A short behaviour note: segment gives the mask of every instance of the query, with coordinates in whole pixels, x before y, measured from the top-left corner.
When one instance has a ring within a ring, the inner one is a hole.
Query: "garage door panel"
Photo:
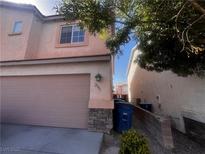
[[[1,77],[1,90],[2,116],[2,121],[7,122],[30,124],[42,125],[49,126],[66,127],[81,128],[87,128],[88,111],[88,107],[90,83],[90,75],[53,75],[51,76],[35,76],[13,77]]]

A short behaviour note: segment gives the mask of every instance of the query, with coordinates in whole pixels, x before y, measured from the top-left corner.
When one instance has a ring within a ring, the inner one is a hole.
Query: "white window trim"
[[[62,30],[64,27],[68,27],[71,26],[72,27],[71,38],[71,43],[63,43],[66,44],[71,44],[84,43],[85,41],[85,30],[84,33],[84,41],[80,42],[73,42],[73,35],[74,31],[73,28],[74,26],[78,26],[78,24],[71,24],[67,25],[63,25],[61,29],[60,36],[60,38],[61,40]]]
[[[77,42],[73,42],[73,35],[74,31],[73,30],[74,28],[73,27],[77,25],[72,25],[72,32],[71,39],[71,43],[75,43]]]

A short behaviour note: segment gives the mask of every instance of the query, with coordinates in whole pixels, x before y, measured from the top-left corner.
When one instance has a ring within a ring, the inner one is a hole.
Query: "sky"
[[[56,13],[54,9],[53,9],[56,4],[58,4],[59,0],[0,0],[1,1],[8,1],[18,3],[30,4],[34,5],[39,9],[42,14],[47,15],[52,15]]]
[[[114,80],[114,84],[125,83],[127,82],[127,70],[130,56],[132,48],[136,45],[136,41],[134,40],[132,40],[124,46],[121,47],[122,51],[123,51],[122,55],[119,55],[115,57],[115,67]]]
[[[114,84],[122,83],[126,83],[127,81],[127,69],[130,56],[131,50],[136,44],[136,41],[132,40],[124,46],[122,48],[123,54],[121,55],[116,56],[115,61],[115,67],[114,80]],[[52,15],[56,13],[54,9],[53,10],[54,6],[58,4],[59,0],[0,0],[1,1],[8,1],[17,3],[21,3],[32,4],[36,6],[40,11],[42,14],[47,15]]]

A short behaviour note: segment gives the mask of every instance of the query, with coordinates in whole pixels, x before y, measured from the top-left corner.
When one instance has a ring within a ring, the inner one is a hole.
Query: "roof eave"
[[[24,10],[31,11],[43,21],[52,21],[61,20],[65,20],[65,18],[61,15],[54,15],[46,16],[41,13],[36,6],[29,4],[23,4],[8,2],[4,1],[0,1],[0,7],[7,7],[15,9],[19,9]]]

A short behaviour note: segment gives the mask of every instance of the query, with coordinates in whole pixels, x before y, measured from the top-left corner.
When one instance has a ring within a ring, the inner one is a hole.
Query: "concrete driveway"
[[[103,133],[88,132],[87,130],[75,129],[60,128],[44,127],[31,126],[19,125],[1,124],[1,128],[0,153],[3,154],[98,154],[100,150],[101,143],[103,138]]]

